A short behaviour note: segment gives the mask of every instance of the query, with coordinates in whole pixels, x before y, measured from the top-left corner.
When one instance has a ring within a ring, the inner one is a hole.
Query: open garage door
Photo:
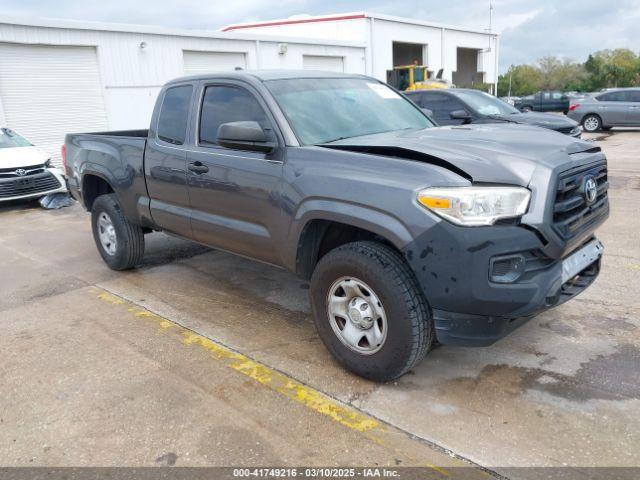
[[[51,154],[54,163],[60,164],[60,148],[67,133],[107,130],[107,121],[95,47],[50,46],[0,43],[0,102],[3,108],[6,125]]]
[[[192,75],[222,71],[233,71],[237,67],[246,69],[246,55],[242,52],[213,52],[191,51],[183,51],[184,71],[186,75]]]
[[[400,42],[393,42],[392,47],[393,67],[404,66],[416,64],[421,65],[425,64],[425,56],[426,45]]]
[[[303,68],[307,70],[316,70],[338,72],[344,72],[344,57],[338,56],[327,56],[307,55],[303,55]]]
[[[452,78],[454,84],[458,87],[471,87],[477,84],[482,84],[484,81],[484,73],[479,71],[478,70],[479,58],[480,50],[476,49],[458,47],[457,50],[457,70],[453,72]]]

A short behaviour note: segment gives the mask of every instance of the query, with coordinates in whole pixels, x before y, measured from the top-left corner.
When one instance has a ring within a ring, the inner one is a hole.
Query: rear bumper
[[[532,229],[516,226],[498,226],[469,228],[459,227],[441,221],[437,226],[410,244],[404,252],[432,309],[437,337],[440,343],[452,345],[484,346],[489,345],[506,335],[538,313],[563,303],[586,289],[597,277],[600,267],[600,259],[587,267],[576,277],[563,284],[562,275],[562,260],[575,250],[563,252],[558,258],[550,258],[541,251],[544,246],[539,235]],[[525,259],[518,278],[514,281],[497,282],[493,276],[496,259],[520,254]]]

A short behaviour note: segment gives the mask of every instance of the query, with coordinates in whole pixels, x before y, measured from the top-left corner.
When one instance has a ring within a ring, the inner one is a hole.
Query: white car
[[[34,146],[28,141],[10,129],[0,126],[0,202],[5,201],[21,199],[37,198],[49,194],[67,191],[66,184],[61,170],[52,166],[49,155]]]

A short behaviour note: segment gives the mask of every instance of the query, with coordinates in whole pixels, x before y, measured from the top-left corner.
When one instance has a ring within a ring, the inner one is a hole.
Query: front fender
[[[384,238],[400,250],[412,241],[412,235],[406,226],[396,217],[386,212],[358,204],[328,199],[315,198],[304,201],[297,210],[288,233],[285,265],[295,272],[299,241],[307,225],[314,220],[322,220],[340,223],[369,231]]]

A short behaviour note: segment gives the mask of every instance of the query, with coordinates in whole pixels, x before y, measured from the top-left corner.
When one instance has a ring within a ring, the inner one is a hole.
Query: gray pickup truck
[[[149,130],[67,135],[65,149],[65,167],[71,193],[91,212],[94,240],[104,261],[115,270],[133,268],[143,257],[145,233],[163,231],[284,268],[310,281],[310,299],[318,334],[336,359],[356,374],[378,381],[394,379],[413,368],[436,342],[453,345],[490,345],[536,314],[566,301],[586,289],[598,275],[603,247],[593,233],[609,214],[606,158],[597,146],[558,133],[520,125],[476,125],[436,127],[417,106],[378,80],[362,76],[303,71],[244,72],[179,78],[166,84],[159,95]]]

